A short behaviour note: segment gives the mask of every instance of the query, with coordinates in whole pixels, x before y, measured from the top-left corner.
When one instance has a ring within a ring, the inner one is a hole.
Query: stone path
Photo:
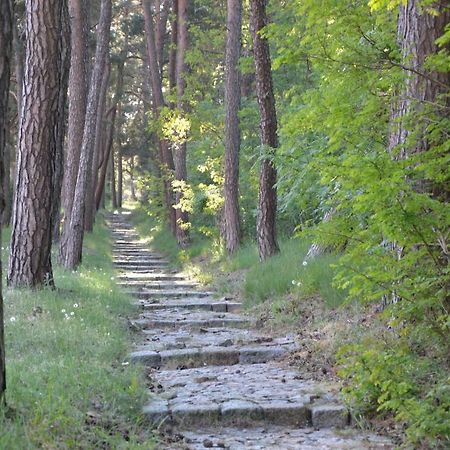
[[[114,214],[110,220],[114,240],[114,262],[119,274],[119,284],[129,292],[141,309],[140,316],[130,323],[136,331],[139,343],[129,357],[131,362],[140,363],[154,370],[149,402],[143,410],[151,426],[172,431],[177,439],[163,447],[169,449],[202,449],[206,448],[249,449],[382,449],[393,448],[388,440],[382,437],[358,432],[349,427],[349,413],[339,401],[335,384],[303,380],[294,370],[283,363],[283,356],[297,347],[293,336],[274,338],[265,336],[255,330],[253,319],[241,313],[241,305],[235,302],[217,299],[214,295],[170,268],[163,257],[148,249],[128,222],[125,214]]]

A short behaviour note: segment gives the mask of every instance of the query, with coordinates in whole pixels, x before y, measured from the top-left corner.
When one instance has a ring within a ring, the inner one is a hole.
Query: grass
[[[214,280],[219,292],[225,294],[231,290],[243,297],[245,304],[249,308],[269,300],[278,303],[283,301],[282,297],[290,292],[301,298],[307,298],[318,294],[329,308],[335,308],[344,302],[346,293],[335,288],[332,282],[334,274],[332,265],[337,263],[338,255],[326,254],[317,257],[305,266],[303,262],[310,245],[309,241],[293,238],[284,238],[280,243],[280,253],[264,262],[260,262],[256,242],[245,242],[232,257],[227,257],[212,241],[194,234],[190,247],[184,251],[179,249],[174,238],[168,229],[158,222],[142,208],[137,207],[133,210],[132,219],[140,234],[149,238],[152,246],[157,250],[165,254],[174,265],[188,270],[203,282],[210,282]],[[231,272],[244,274],[237,282],[234,278],[231,286],[230,280],[222,275]],[[200,260],[200,264],[194,263],[195,259]]]
[[[114,282],[109,236],[105,227],[100,224],[92,234],[86,236],[83,266],[76,272],[65,271],[59,268],[55,269],[56,290],[45,289],[33,292],[28,290],[5,290],[5,329],[7,360],[7,408],[0,412],[0,449],[19,450],[39,448],[54,449],[82,449],[91,448],[114,449],[154,448],[155,441],[150,431],[144,431],[141,408],[147,397],[142,371],[139,367],[125,365],[123,361],[129,349],[130,338],[126,323],[126,317],[135,313],[128,297],[120,292]],[[3,262],[7,249],[4,244]]]

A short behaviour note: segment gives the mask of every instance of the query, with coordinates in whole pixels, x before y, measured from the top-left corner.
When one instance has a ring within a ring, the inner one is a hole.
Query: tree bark
[[[172,0],[172,15],[173,17],[171,25],[171,44],[169,56],[169,86],[172,93],[176,89],[176,66],[177,54],[178,32],[178,0]]]
[[[51,237],[53,228],[51,211],[54,197],[54,163],[56,156],[59,117],[63,59],[61,52],[63,44],[62,31],[62,23],[67,5],[65,1],[49,0],[26,0],[26,55],[24,81],[23,106],[19,129],[18,159],[13,219],[13,227],[8,275],[8,284],[12,286],[21,285],[35,287],[45,284],[53,285],[53,274],[51,260]]]
[[[116,209],[118,205],[117,202],[116,180],[115,177],[115,158],[113,149],[111,149],[110,156],[110,181],[111,189],[112,205],[113,209]]]
[[[257,223],[257,235],[260,259],[263,260],[279,252],[276,236],[277,195],[276,186],[277,174],[273,159],[278,144],[277,127],[277,119],[271,67],[270,50],[268,40],[259,33],[267,24],[266,5],[268,0],[250,0],[251,14],[251,26],[254,48],[254,55],[256,74],[256,88],[261,120],[261,142],[263,150],[261,162],[259,185],[259,203]]]
[[[55,150],[53,184],[53,200],[51,213],[53,225],[52,237],[55,242],[59,240],[60,234],[60,217],[61,195],[64,171],[64,149],[66,130],[66,104],[68,95],[68,81],[70,65],[71,42],[70,37],[70,20],[68,8],[64,8],[62,12],[61,21],[61,61],[60,88],[58,102],[58,120],[55,132],[55,142],[56,146]]]
[[[186,106],[184,98],[186,83],[185,79],[186,73],[186,67],[185,58],[188,42],[188,0],[178,0],[178,18],[177,22],[178,28],[177,34],[178,38],[177,47],[177,78],[176,82],[177,92],[177,106],[180,111],[186,114]],[[176,236],[178,244],[181,248],[185,248],[188,244],[189,240],[188,223],[189,219],[188,214],[181,206],[183,196],[183,192],[176,192]],[[174,152],[175,174],[175,180],[183,182],[187,182],[187,165],[186,161],[187,145],[185,140],[175,145]]]
[[[80,155],[83,138],[87,102],[89,57],[88,42],[88,6],[85,0],[69,0],[69,10],[71,21],[71,60],[69,76],[69,95],[68,130],[67,147],[63,185],[64,228],[69,226],[75,189],[80,161]],[[60,261],[66,258],[63,242],[60,248]]]
[[[84,234],[84,221],[88,181],[91,171],[95,138],[97,115],[102,79],[106,64],[110,38],[110,29],[112,17],[112,7],[111,0],[102,0],[101,5],[100,18],[98,26],[96,52],[94,66],[92,71],[87,104],[83,138],[80,157],[80,162],[69,226],[64,230],[61,243],[65,249],[62,262],[67,269],[74,269],[82,262],[82,249]]]
[[[107,55],[107,61],[102,80],[97,115],[96,129],[95,134],[94,155],[93,160],[91,177],[92,183],[90,188],[87,193],[86,201],[85,224],[85,231],[92,232],[95,219],[96,207],[95,194],[98,186],[99,176],[99,171],[101,171],[103,154],[104,149],[103,145],[104,141],[105,115],[107,91],[109,86],[110,72],[111,64],[110,66],[109,55]]]
[[[239,202],[239,158],[240,142],[239,113],[241,97],[239,63],[241,47],[242,9],[242,0],[227,0],[227,33],[225,63],[225,107],[226,111],[225,126],[225,170],[224,193],[224,209],[223,213],[226,251],[232,255],[239,248],[241,236]]]
[[[123,166],[122,145],[121,132],[122,134],[123,118],[122,120],[123,115],[122,106],[120,103],[118,110],[118,125],[116,133],[117,157],[117,207],[122,209],[123,197]]]
[[[3,155],[6,139],[6,122],[8,106],[11,64],[12,52],[13,28],[13,6],[11,0],[5,0],[0,3],[0,47],[2,50],[0,53],[0,179],[4,179],[4,172]],[[6,388],[5,342],[4,341],[4,310],[2,292],[2,274],[1,253],[0,256],[0,407],[4,400],[4,395]],[[0,186],[0,225],[2,222],[2,215],[4,207],[4,195],[1,183]],[[0,226],[0,249],[1,247],[1,224]]]
[[[157,51],[155,41],[155,33],[150,0],[142,0],[142,4],[144,13],[146,38],[147,42],[148,62],[151,82],[153,102],[152,106],[155,119],[159,119],[161,110],[164,105],[164,101],[158,61],[157,56]],[[165,198],[170,228],[173,234],[176,235],[176,216],[174,207],[174,196],[171,184],[172,175],[174,171],[174,162],[172,153],[168,142],[163,139],[159,139],[161,173],[163,178],[165,190]]]
[[[101,167],[98,181],[95,194],[95,205],[97,210],[99,210],[102,204],[102,199],[104,199],[105,185],[108,172],[108,169],[110,165],[110,156],[112,151],[113,141],[114,127],[112,119],[106,122],[106,126],[103,153],[102,163]],[[114,109],[112,113],[114,115]]]
[[[429,56],[438,53],[439,49],[435,40],[443,35],[446,27],[450,21],[450,9],[448,1],[433,3],[433,14],[423,8],[419,0],[409,0],[404,4],[400,5],[397,26],[397,36],[404,67],[408,68],[405,74],[405,80],[402,91],[394,100],[391,107],[390,129],[388,150],[394,159],[406,159],[412,155],[428,151],[430,147],[427,135],[429,124],[427,120],[432,112],[438,117],[449,114],[450,100],[449,94],[450,84],[450,72],[444,72],[430,71],[426,66],[426,61]],[[441,201],[448,202],[450,195],[448,184],[442,186],[421,180],[414,180],[414,187],[418,192],[430,194]],[[404,248],[397,243],[384,240],[381,244],[394,253],[395,257],[399,259],[403,258]],[[400,298],[394,289],[390,295],[384,295],[382,302],[383,308],[392,303],[396,303]],[[411,123],[411,115],[414,119],[414,124]],[[442,93],[446,95],[441,99]],[[427,114],[422,114],[425,109]],[[409,139],[412,134],[414,139]]]
[[[421,137],[414,139],[414,148],[405,148],[411,131],[407,123],[408,116],[414,111],[419,116],[421,110],[428,105],[438,104],[440,95],[449,91],[450,87],[450,72],[431,72],[425,68],[425,63],[428,56],[439,51],[435,40],[444,34],[445,27],[450,21],[450,8],[448,2],[436,2],[433,6],[437,14],[425,11],[420,5],[419,0],[409,0],[406,4],[400,6],[398,21],[398,40],[404,65],[410,69],[406,74],[405,84],[403,91],[393,105],[391,115],[391,129],[389,143],[389,151],[392,153],[396,152],[395,158],[405,158],[409,154],[422,152],[428,150],[428,143],[426,137],[426,125],[421,121],[414,125],[414,134],[421,128]],[[447,96],[446,104],[448,108],[450,101]]]
[[[125,56],[121,56],[117,62],[116,83],[115,93],[112,105],[110,109],[111,113],[111,117],[107,135],[105,142],[106,147],[105,151],[104,162],[105,164],[101,170],[100,177],[101,181],[97,188],[96,197],[96,203],[97,209],[99,209],[100,201],[103,194],[105,181],[108,167],[112,165],[113,171],[110,175],[114,175],[114,182],[112,185],[112,204],[113,208],[117,208],[117,197],[115,180],[114,159],[110,159],[113,154],[113,145],[116,132],[116,123],[118,106],[122,99],[124,87],[124,70]]]
[[[169,0],[156,0],[155,4],[156,36],[156,42],[157,56],[161,80],[163,76],[164,58],[164,49],[168,16],[170,7],[169,6]]]
[[[14,141],[11,137],[13,130],[10,125],[6,131],[6,140],[4,148],[4,166],[3,189],[5,205],[3,213],[3,217],[0,223],[6,226],[10,225],[11,221],[13,202],[13,191],[12,182],[15,178],[15,162]],[[20,123],[23,90],[24,56],[24,45],[19,35],[18,24],[19,18],[16,14],[13,18],[13,40],[14,70],[16,85],[15,96],[17,104],[17,123]]]

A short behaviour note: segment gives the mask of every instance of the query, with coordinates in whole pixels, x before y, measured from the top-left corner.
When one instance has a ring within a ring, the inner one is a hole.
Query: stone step
[[[344,430],[301,428],[271,425],[273,426],[261,426],[252,428],[242,427],[225,427],[221,428],[203,427],[198,430],[193,429],[177,430],[178,435],[182,437],[181,443],[184,450],[205,450],[205,448],[221,448],[233,450],[341,450],[390,450],[396,448],[388,438],[359,430]]]
[[[133,283],[134,282],[141,283],[145,282],[164,281],[183,281],[186,279],[183,276],[174,274],[166,274],[162,273],[156,274],[151,273],[147,274],[144,273],[140,275],[136,274],[132,276],[130,275],[118,275],[116,279],[126,281]]]
[[[140,271],[144,270],[153,269],[160,269],[158,270],[164,269],[169,267],[167,263],[163,262],[143,263],[135,263],[129,262],[131,263],[115,263],[114,265],[117,269],[134,270]]]
[[[121,270],[119,276],[126,276],[133,277],[139,275],[145,276],[146,275],[162,275],[169,274],[172,272],[166,268],[160,267],[148,267],[144,268],[124,267],[120,268],[116,267],[117,270]],[[177,273],[177,271],[173,271],[173,273]]]
[[[162,260],[167,261],[167,259],[159,255],[157,255],[151,252],[145,252],[139,251],[138,253],[134,252],[135,253],[131,252],[117,251],[118,252],[113,251],[113,258],[132,259],[143,259]]]
[[[242,304],[237,302],[223,302],[206,301],[202,298],[187,298],[189,299],[175,301],[165,300],[163,302],[156,300],[151,301],[141,300],[135,304],[146,310],[153,311],[176,308],[177,309],[182,309],[197,310],[210,311],[222,313],[228,312],[235,313],[242,311]]]
[[[150,330],[143,330],[142,335],[144,339],[137,347],[136,350],[146,350],[159,351],[179,349],[217,347],[226,348],[231,346],[240,347],[262,346],[295,346],[295,341],[292,336],[288,336],[281,338],[274,338],[262,335],[255,331],[246,329],[224,328],[208,328],[199,330],[172,330],[168,329]]]
[[[278,363],[273,362],[264,364],[221,366],[180,370],[161,370],[155,374],[155,382],[159,389],[158,396],[150,401],[144,408],[144,412],[151,423],[155,425],[199,426],[206,425],[237,425],[253,427],[258,424],[280,425],[300,427],[313,427],[317,429],[333,427],[346,427],[349,423],[349,414],[346,408],[339,404],[336,394],[330,393],[330,386],[322,383],[299,380],[295,371],[283,369]]]
[[[181,321],[168,319],[145,318],[141,318],[131,321],[131,322],[134,327],[141,329],[165,329],[169,328],[182,330],[185,329],[197,329],[220,328],[246,328],[252,326],[252,322],[250,320],[238,318],[224,318],[196,319],[194,318]]]
[[[142,266],[144,267],[148,265],[167,266],[168,262],[164,260],[160,259],[147,258],[143,259],[139,259],[131,257],[132,258],[127,258],[121,257],[120,259],[118,258],[113,258],[113,263],[116,265],[137,265]]]
[[[113,255],[116,257],[120,256],[127,257],[142,257],[160,260],[164,259],[164,257],[147,250],[135,250],[137,251],[129,250],[130,251],[122,250],[113,250]]]
[[[138,242],[126,242],[116,241],[113,247],[113,249],[117,251],[127,250],[131,250],[144,251],[149,249],[144,245]]]
[[[134,297],[143,300],[161,298],[167,298],[174,299],[186,297],[195,297],[199,298],[206,297],[211,297],[215,293],[206,291],[180,290],[171,289],[169,290],[157,289],[149,290],[133,291],[129,291],[129,294]]]
[[[177,281],[155,281],[139,282],[134,282],[124,281],[116,283],[122,287],[132,289],[136,291],[145,290],[164,290],[168,291],[180,289],[194,289],[200,285],[198,285],[191,282]]]
[[[250,364],[260,364],[280,358],[288,352],[294,350],[293,346],[286,345],[282,346],[267,346],[239,347],[235,346],[231,347],[209,346],[205,348],[188,348],[157,351],[149,349],[138,350],[130,354],[129,358],[131,362],[142,364],[148,367],[156,368],[177,369],[181,369],[209,366],[229,366],[239,364],[243,365]]]

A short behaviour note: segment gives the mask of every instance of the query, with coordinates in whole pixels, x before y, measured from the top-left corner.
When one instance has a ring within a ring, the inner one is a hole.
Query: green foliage
[[[400,346],[390,337],[389,342],[392,346],[388,347],[384,339],[379,342],[370,341],[341,348],[337,360],[341,365],[340,374],[349,380],[349,384],[343,393],[354,409],[355,414],[368,414],[392,412],[399,422],[408,424],[407,433],[410,441],[417,448],[428,448],[431,442],[434,448],[447,448],[450,441],[450,424],[448,420],[450,405],[450,389],[448,373],[435,361],[425,357],[421,357],[409,348]]]
[[[141,409],[147,396],[140,368],[122,364],[127,353],[129,339],[126,323],[119,318],[135,313],[130,301],[115,285],[110,254],[109,236],[104,226],[98,226],[93,235],[87,235],[83,266],[75,273],[56,269],[55,274],[57,289],[36,291],[20,290],[6,291],[5,313],[8,387],[6,399],[8,404],[6,409],[0,408],[0,448],[16,450],[36,448],[142,448],[155,448],[151,432],[143,431]]]
[[[280,177],[279,188],[282,209],[290,212],[295,205],[300,211],[296,219],[298,232],[325,246],[344,250],[341,257],[334,261],[334,285],[346,290],[350,300],[381,303],[383,298],[388,301],[382,318],[397,337],[368,350],[365,345],[356,344],[350,353],[342,353],[343,374],[349,381],[348,393],[357,407],[391,412],[407,425],[410,439],[423,445],[435,445],[446,436],[442,427],[449,418],[448,406],[433,408],[435,399],[426,392],[440,392],[445,399],[446,378],[441,376],[436,382],[431,375],[436,368],[447,369],[450,337],[448,292],[449,280],[447,241],[450,222],[447,202],[449,175],[448,117],[440,112],[440,105],[423,105],[406,118],[404,124],[410,131],[405,147],[394,151],[414,149],[424,132],[429,145],[429,151],[409,154],[408,159],[399,158],[387,151],[391,107],[402,88],[405,75],[398,67],[400,56],[396,41],[396,7],[399,1],[346,2],[331,0],[321,2],[307,1],[291,2],[283,12],[274,12],[279,19],[265,31],[275,46],[274,66],[281,81],[287,72],[300,74],[281,98],[281,147],[277,159]],[[443,50],[427,59],[427,69],[445,72],[449,70],[446,33],[439,40]],[[330,207],[336,207],[336,212],[330,221],[320,223],[321,218]],[[423,2],[428,9],[433,2]]]

